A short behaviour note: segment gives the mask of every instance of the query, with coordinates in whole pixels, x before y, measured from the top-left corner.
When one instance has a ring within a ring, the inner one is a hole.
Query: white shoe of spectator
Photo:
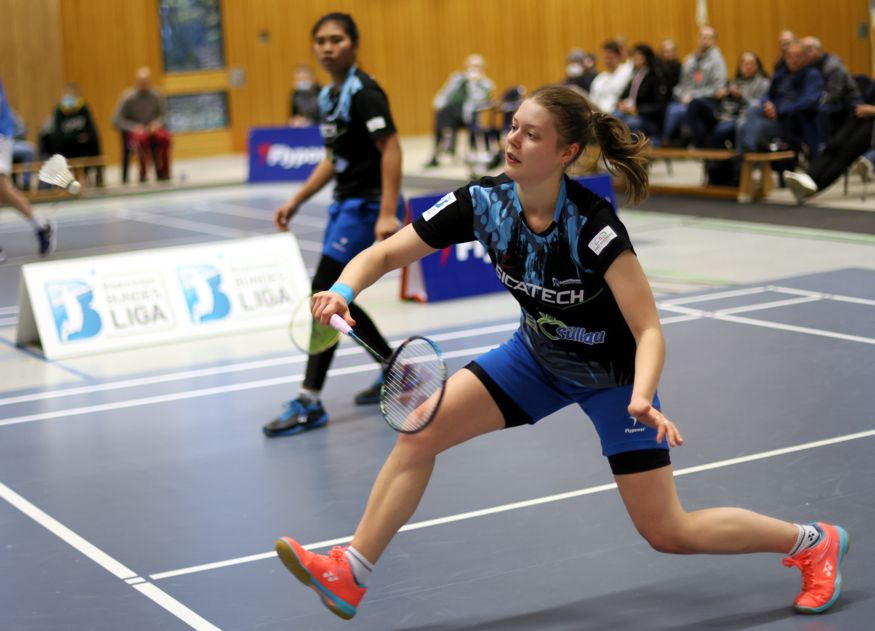
[[[809,197],[817,193],[818,189],[816,184],[809,175],[802,173],[798,173],[791,171],[784,171],[783,176],[787,186],[790,190],[799,204],[801,204]]]
[[[850,173],[858,175],[864,183],[871,182],[875,177],[873,177],[873,165],[869,160],[864,157],[860,157],[853,163],[849,169]]]

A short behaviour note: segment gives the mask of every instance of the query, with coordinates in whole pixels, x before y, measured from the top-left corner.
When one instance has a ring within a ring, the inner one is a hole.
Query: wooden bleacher
[[[733,198],[741,202],[755,201],[767,197],[774,187],[772,162],[794,159],[795,155],[794,151],[775,151],[777,152],[749,153],[743,154],[739,187],[716,186],[706,185],[703,172],[703,182],[700,186],[657,184],[651,184],[650,191],[654,193]],[[703,170],[705,161],[722,161],[736,158],[737,152],[728,149],[660,148],[649,148],[648,155],[651,160],[699,160],[703,162]],[[756,182],[753,176],[755,167],[760,167],[762,177]]]

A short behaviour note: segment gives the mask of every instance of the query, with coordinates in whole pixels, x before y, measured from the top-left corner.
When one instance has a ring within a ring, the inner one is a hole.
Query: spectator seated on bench
[[[739,153],[758,152],[779,149],[806,150],[810,161],[815,159],[820,143],[817,115],[823,87],[822,77],[816,69],[806,65],[801,42],[793,41],[788,45],[784,54],[785,65],[777,70],[766,93],[761,98],[761,103],[748,108],[746,117],[738,126],[736,136],[736,148]]]
[[[82,98],[77,84],[69,83],[63,87],[59,104],[54,109],[50,131],[51,136],[50,145],[54,153],[59,153],[69,159],[77,158],[96,157],[101,155],[99,136],[89,108]],[[93,173],[95,186],[103,186],[103,166],[96,166],[85,169],[85,179]]]
[[[139,173],[141,182],[146,180],[150,156],[154,157],[157,180],[170,180],[170,152],[171,136],[165,125],[167,110],[166,99],[152,87],[150,70],[144,67],[137,71],[135,86],[125,91],[119,100],[113,120],[114,126],[122,132],[122,139],[129,151],[137,154],[140,166]],[[126,164],[126,156],[123,150],[123,182],[127,173]]]
[[[430,167],[438,167],[440,155],[444,153],[455,155],[456,144],[455,139],[456,132],[461,129],[467,129],[469,133],[469,146],[472,153],[476,151],[477,135],[479,131],[478,113],[489,107],[494,91],[494,82],[484,74],[485,64],[482,56],[473,53],[465,59],[465,72],[453,72],[435,96],[433,104],[435,112],[435,145],[433,157],[425,166]]]

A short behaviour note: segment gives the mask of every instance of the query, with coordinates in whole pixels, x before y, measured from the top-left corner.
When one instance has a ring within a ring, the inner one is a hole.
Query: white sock
[[[819,542],[822,535],[821,531],[817,529],[814,525],[806,525],[794,524],[798,530],[797,540],[795,545],[788,553],[789,556],[794,556],[807,549],[815,545]]]
[[[320,402],[320,394],[321,394],[319,390],[313,390],[302,387],[299,392],[299,398],[303,399],[306,404],[311,404]]]
[[[356,581],[361,587],[366,587],[369,578],[375,566],[367,560],[361,553],[351,546],[345,549],[345,555],[349,563]]]

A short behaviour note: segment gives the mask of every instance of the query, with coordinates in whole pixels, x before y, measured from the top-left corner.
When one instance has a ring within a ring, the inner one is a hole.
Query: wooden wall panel
[[[10,104],[26,123],[30,140],[35,141],[40,127],[51,113],[60,96],[60,90],[63,80],[59,0],[0,0],[0,72]]]
[[[222,0],[227,67],[244,71],[244,84],[229,89],[232,122],[230,148],[243,151],[250,126],[282,124],[287,118],[289,93],[296,63],[314,64],[310,44],[310,30],[317,17],[334,10],[353,13],[361,30],[360,66],[374,75],[388,92],[401,134],[430,133],[432,124],[431,101],[437,89],[471,51],[483,54],[499,90],[520,82],[530,89],[562,78],[566,54],[573,46],[597,52],[603,40],[621,33],[631,45],[641,40],[656,45],[665,37],[674,37],[683,56],[696,47],[695,0]],[[109,123],[117,99],[140,65],[152,66],[159,87],[163,84],[156,0],[0,0],[0,67],[14,102],[38,111],[28,121],[33,129],[54,103],[62,80],[78,81],[99,122],[108,155],[118,155],[118,137]],[[719,43],[731,72],[740,51],[754,49],[769,66],[777,54],[776,35],[782,28],[820,36],[828,50],[838,53],[854,73],[872,73],[872,54],[868,38],[859,36],[859,24],[868,22],[868,0],[708,0],[710,19],[719,32]],[[166,82],[175,92],[204,79],[179,74]],[[31,79],[37,61],[50,67],[37,83]],[[197,149],[196,141],[182,143],[188,151]],[[328,78],[318,70],[322,82]]]

